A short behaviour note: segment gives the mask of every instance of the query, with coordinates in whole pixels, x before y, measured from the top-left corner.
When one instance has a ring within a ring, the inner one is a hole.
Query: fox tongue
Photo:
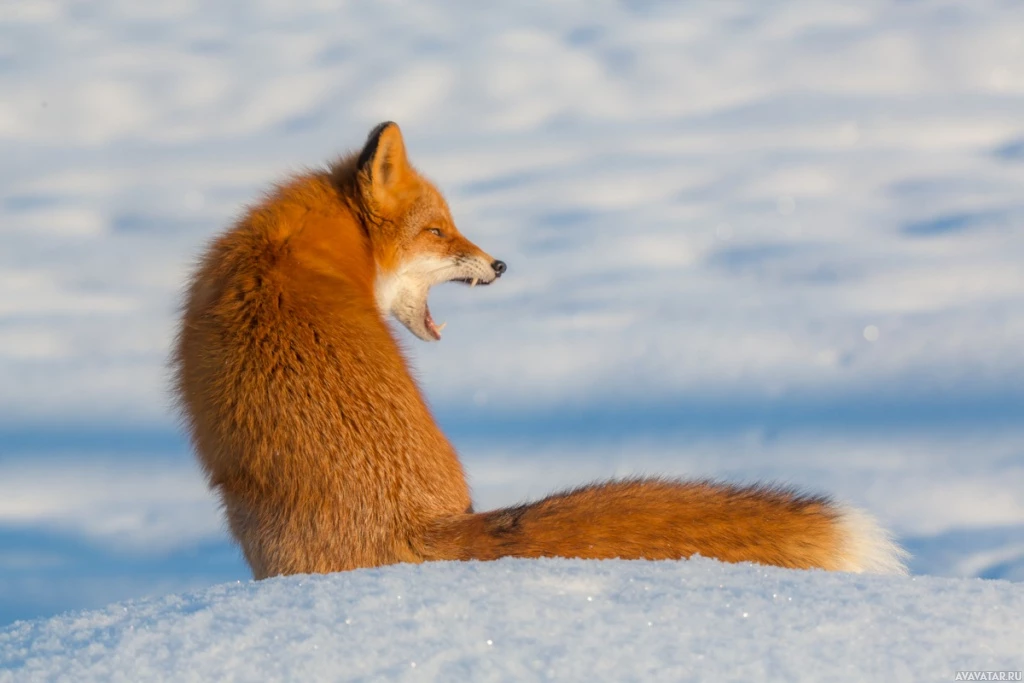
[[[437,341],[441,339],[441,330],[444,328],[445,324],[438,326],[434,323],[428,305],[425,308],[424,322],[427,329],[434,337]]]

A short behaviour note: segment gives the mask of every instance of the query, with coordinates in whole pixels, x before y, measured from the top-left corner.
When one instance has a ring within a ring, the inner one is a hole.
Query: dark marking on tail
[[[499,538],[511,535],[519,531],[521,520],[529,508],[528,504],[517,506],[493,512],[488,515],[487,524],[487,530],[490,535]]]

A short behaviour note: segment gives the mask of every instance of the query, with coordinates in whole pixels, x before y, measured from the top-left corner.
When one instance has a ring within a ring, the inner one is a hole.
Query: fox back
[[[323,171],[304,174],[278,187],[209,247],[190,283],[174,359],[177,394],[198,458],[225,508],[228,522],[257,578],[283,573],[319,572],[418,560],[411,541],[430,520],[469,510],[470,498],[458,458],[430,414],[384,316],[391,313],[421,339],[440,338],[425,301],[429,286],[448,280],[492,282],[505,268],[458,233],[441,193],[408,164],[400,131],[393,123],[375,128],[361,153],[345,157]]]

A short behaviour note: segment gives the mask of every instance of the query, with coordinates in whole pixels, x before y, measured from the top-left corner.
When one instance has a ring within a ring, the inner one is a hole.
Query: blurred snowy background
[[[913,552],[915,573],[1024,579],[1024,6],[1017,2],[717,2],[381,3],[0,0],[0,622],[250,577],[180,434],[168,397],[166,361],[181,286],[201,246],[274,180],[360,145],[371,126],[387,118],[401,123],[414,162],[445,189],[464,234],[510,265],[507,277],[489,289],[439,288],[431,297],[435,318],[450,321],[443,343],[427,346],[400,332],[440,420],[463,456],[481,508],[509,503],[590,479],[636,473],[775,479],[831,493],[875,512]]]

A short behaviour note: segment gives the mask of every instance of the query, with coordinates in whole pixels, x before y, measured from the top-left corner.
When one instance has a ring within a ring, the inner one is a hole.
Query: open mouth
[[[440,340],[442,331],[448,323],[444,322],[439,325],[435,323],[430,312],[429,305],[424,301],[424,327],[429,334],[436,340]],[[448,282],[457,282],[473,287],[480,285],[490,285],[493,281],[484,281],[477,278],[454,278]]]
[[[436,326],[430,312],[429,305],[424,304],[424,326],[429,333],[433,336],[435,340],[441,340],[441,332],[447,324],[445,323]]]

